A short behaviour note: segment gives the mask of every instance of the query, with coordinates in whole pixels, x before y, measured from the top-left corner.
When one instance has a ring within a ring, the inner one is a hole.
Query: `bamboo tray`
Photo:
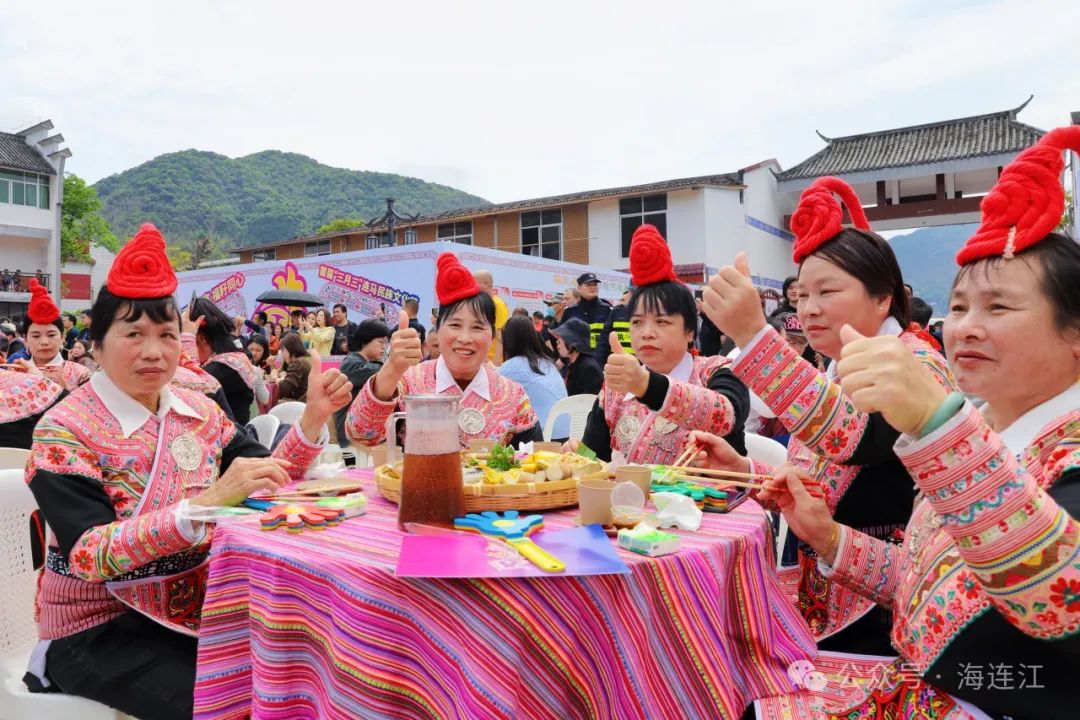
[[[603,470],[563,480],[531,483],[497,484],[477,483],[464,485],[466,512],[520,510],[547,510],[578,505],[578,481],[609,478],[606,465]],[[382,497],[395,504],[400,503],[401,485],[401,463],[395,466],[398,475],[387,474],[388,464],[374,469],[377,487]]]

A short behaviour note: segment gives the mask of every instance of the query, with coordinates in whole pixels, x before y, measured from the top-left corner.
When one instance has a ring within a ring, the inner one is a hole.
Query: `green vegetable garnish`
[[[497,444],[491,448],[486,465],[493,470],[506,471],[519,466],[515,459],[513,449],[499,444]]]

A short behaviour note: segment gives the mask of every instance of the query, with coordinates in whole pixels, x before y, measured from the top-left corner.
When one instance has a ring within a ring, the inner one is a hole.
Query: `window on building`
[[[36,175],[38,174],[0,170],[0,202],[4,203],[49,209],[50,205],[49,180],[48,176]]]
[[[526,212],[521,214],[521,252],[524,254],[562,261],[563,219],[561,209],[538,211]]]
[[[622,257],[628,259],[633,232],[642,224],[653,224],[665,239],[667,238],[666,220],[667,202],[666,194],[651,195],[622,198],[619,202],[619,212],[620,216]]]
[[[449,241],[469,245],[473,243],[472,237],[473,233],[472,221],[455,222],[439,224],[437,228],[437,239],[441,241]]]
[[[274,261],[277,259],[276,254],[276,247],[268,249],[253,251],[252,256],[252,262],[270,261]]]
[[[391,245],[386,232],[368,234],[366,238],[365,249],[374,249],[384,247],[390,247]]]
[[[331,254],[331,246],[330,239],[326,239],[324,240],[315,241],[305,243],[305,257],[312,256],[321,256]]]

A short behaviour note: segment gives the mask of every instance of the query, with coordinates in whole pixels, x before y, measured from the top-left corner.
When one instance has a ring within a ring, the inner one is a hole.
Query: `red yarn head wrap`
[[[119,297],[131,299],[159,298],[170,296],[176,291],[178,281],[167,256],[165,240],[158,229],[153,224],[145,223],[127,244],[118,252],[106,281],[106,285],[110,292]]]
[[[436,292],[439,304],[445,306],[466,298],[480,294],[481,289],[470,271],[460,264],[455,255],[449,252],[444,252],[437,257],[436,285]]]
[[[31,298],[27,312],[28,317],[33,324],[52,324],[60,317],[60,311],[51,298],[47,289],[38,283],[37,278],[31,278],[29,284]]]
[[[957,263],[962,266],[984,258],[1001,256],[1007,259],[1042,240],[1058,225],[1064,212],[1065,198],[1061,177],[1064,167],[1063,150],[1080,151],[1080,126],[1070,126],[1051,130],[1035,145],[1025,150],[1003,170],[994,187],[981,201],[982,220],[978,229],[957,255]]]
[[[632,237],[630,252],[630,270],[633,286],[638,287],[654,284],[665,281],[678,279],[674,272],[670,249],[665,240],[656,227],[650,224],[643,224],[636,229]]]
[[[794,263],[800,263],[808,256],[814,253],[821,245],[834,237],[842,230],[843,208],[833,193],[840,196],[850,215],[853,225],[860,230],[872,230],[856,194],[847,183],[837,177],[821,177],[803,191],[798,206],[791,218],[790,225],[795,237],[793,252]]]

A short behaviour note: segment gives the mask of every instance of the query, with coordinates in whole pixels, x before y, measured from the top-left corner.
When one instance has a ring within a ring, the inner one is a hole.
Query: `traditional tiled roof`
[[[667,180],[647,184],[588,191],[447,211],[442,213],[420,217],[407,223],[399,223],[398,227],[411,226],[436,222],[445,222],[517,211],[525,211],[593,201],[605,198],[665,192],[691,187],[707,186],[722,187],[742,187],[739,173],[720,174]],[[235,248],[229,252],[263,249],[298,242],[306,242],[340,236],[358,232],[375,231],[386,228],[383,222],[356,228],[297,237],[291,239]]]
[[[0,168],[54,175],[56,173],[52,166],[20,135],[0,132]]]
[[[831,175],[841,175],[889,168],[935,163],[970,158],[1015,153],[1035,144],[1045,131],[1016,121],[1017,115],[1030,101],[1031,97],[1025,103],[1014,109],[982,115],[831,139],[818,133],[828,144],[825,148],[806,160],[777,175],[779,181],[794,180]]]

